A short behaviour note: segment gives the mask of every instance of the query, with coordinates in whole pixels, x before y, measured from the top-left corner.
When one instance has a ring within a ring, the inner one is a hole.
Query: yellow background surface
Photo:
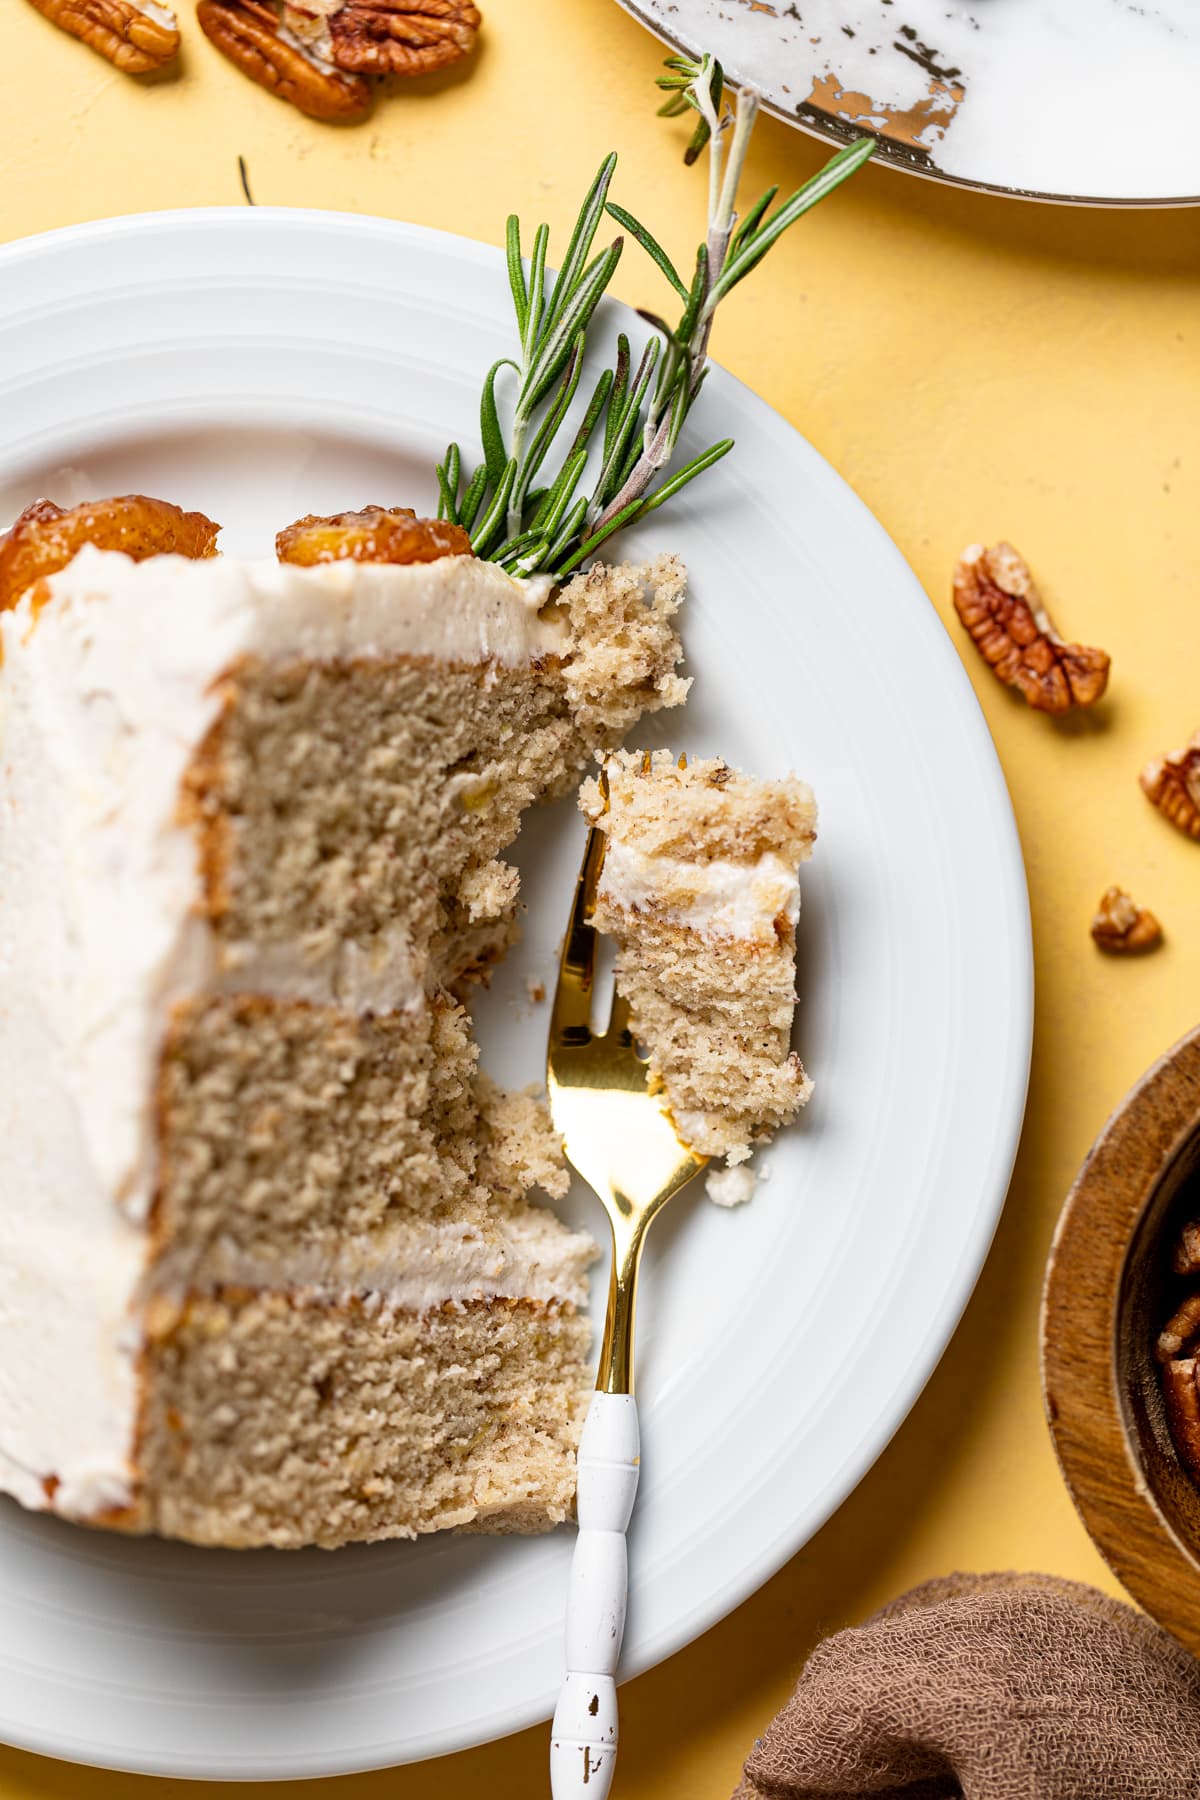
[[[996,1243],[963,1323],[921,1401],[867,1479],[814,1541],[743,1607],[696,1644],[622,1690],[622,1800],[722,1800],[813,1641],[923,1579],[956,1568],[1042,1568],[1112,1586],[1058,1477],[1040,1408],[1036,1345],[1039,1287],[1055,1217],[1079,1161],[1123,1091],[1200,1013],[1200,849],[1172,832],[1142,799],[1136,777],[1143,760],[1200,727],[1196,618],[1200,571],[1200,235],[1194,213],[1082,212],[983,198],[871,167],[794,231],[720,313],[713,354],[781,410],[853,485],[901,546],[963,650],[1008,776],[1028,865],[1036,940],[1037,1026],[1030,1103],[1017,1170]],[[549,220],[559,245],[603,151],[620,150],[619,193],[685,262],[703,222],[702,178],[681,165],[682,126],[654,119],[658,46],[609,0],[485,0],[487,33],[469,69],[410,85],[354,130],[313,125],[248,82],[203,40],[185,0],[183,72],[145,85],[121,76],[17,0],[5,0],[0,145],[0,238],[123,212],[241,201],[235,157],[245,154],[256,201],[381,213],[500,243],[507,211]],[[1031,560],[1064,631],[1112,652],[1111,694],[1093,715],[1066,725],[1034,714],[986,672],[951,617],[950,567],[965,542],[1009,536]],[[315,1784],[265,1784],[264,1795],[324,1791],[341,1799],[529,1800],[545,1791],[546,1732],[540,1729],[433,1764]],[[150,1795],[172,1784],[95,1772],[0,1750],[0,1800]],[[1087,935],[1095,900],[1111,881],[1124,882],[1165,921],[1167,946],[1143,961],[1104,960]],[[755,134],[748,187],[799,184],[827,154],[815,141],[768,119]],[[646,264],[627,256],[615,291],[636,302],[654,290]],[[195,1800],[227,1786],[175,1784]]]

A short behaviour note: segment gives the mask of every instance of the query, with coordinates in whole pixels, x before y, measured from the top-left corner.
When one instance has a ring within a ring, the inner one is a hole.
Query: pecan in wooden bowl
[[[1200,1654],[1200,1027],[1165,1055],[1126,1096],[1095,1143],[1071,1191],[1059,1221],[1048,1267],[1042,1313],[1042,1379],[1047,1416],[1063,1474],[1088,1530],[1110,1566],[1137,1600],[1185,1645]]]

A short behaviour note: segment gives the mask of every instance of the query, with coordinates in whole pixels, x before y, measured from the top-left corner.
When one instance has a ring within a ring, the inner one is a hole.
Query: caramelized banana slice
[[[140,495],[128,495],[86,503],[67,510],[46,499],[33,502],[0,539],[0,609],[12,608],[30,585],[63,569],[84,545],[122,552],[139,561],[158,554],[175,553],[194,559],[214,556],[220,527],[201,513],[186,513],[172,503]]]
[[[276,551],[280,561],[308,566],[346,560],[400,564],[431,562],[447,556],[472,554],[468,532],[450,522],[417,518],[412,509],[390,509],[370,505],[363,510],[322,517],[308,515],[277,533]]]

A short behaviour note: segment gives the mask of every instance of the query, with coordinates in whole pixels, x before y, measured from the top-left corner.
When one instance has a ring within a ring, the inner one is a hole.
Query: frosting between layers
[[[218,677],[240,657],[323,659],[407,655],[514,666],[562,648],[567,627],[538,617],[546,585],[514,582],[493,565],[462,557],[408,567],[342,563],[319,567],[159,557],[137,565],[124,555],[87,548],[49,583],[50,599],[35,612],[30,595],[0,618],[0,757],[0,1074],[20,1069],[20,1080],[0,1079],[0,1136],[5,1146],[5,1204],[0,1210],[0,1484],[31,1506],[47,1504],[40,1474],[52,1469],[60,1479],[55,1508],[83,1515],[129,1499],[129,1452],[136,1409],[136,1338],[127,1313],[142,1272],[145,1220],[154,1182],[153,1078],[167,1011],[177,998],[255,981],[254,956],[239,970],[216,970],[211,936],[194,912],[199,893],[194,836],[177,817],[181,781],[219,706]],[[411,1003],[411,983],[401,954],[352,977],[371,1005]],[[294,971],[283,962],[271,969],[270,991],[290,993]],[[487,1280],[482,1261],[464,1281]]]
[[[731,939],[763,942],[775,939],[775,920],[783,916],[795,926],[800,910],[799,871],[776,852],[764,852],[754,863],[715,859],[706,862],[643,852],[615,835],[608,836],[597,895],[617,908],[651,910],[659,917],[711,940]]]
[[[444,1220],[407,1221],[387,1236],[349,1240],[331,1257],[289,1251],[285,1261],[236,1253],[224,1256],[218,1245],[205,1256],[204,1281],[187,1285],[307,1289],[339,1300],[367,1292],[386,1309],[425,1313],[449,1301],[461,1304],[491,1298],[587,1304],[587,1269],[596,1256],[596,1245],[587,1232],[572,1232],[553,1214],[534,1207],[492,1222],[486,1232],[469,1223]]]

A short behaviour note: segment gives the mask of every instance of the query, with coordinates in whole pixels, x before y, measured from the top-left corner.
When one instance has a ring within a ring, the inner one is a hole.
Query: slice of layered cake
[[[693,1149],[726,1163],[707,1177],[711,1197],[728,1206],[749,1198],[755,1181],[746,1164],[754,1149],[794,1118],[813,1088],[791,1044],[795,996],[796,928],[800,902],[798,866],[810,857],[816,834],[816,808],[811,790],[799,780],[756,780],[717,760],[690,761],[660,752],[621,752],[606,759],[602,776],[585,783],[579,804],[606,839],[593,923],[617,942],[617,983],[630,1006],[633,1028],[649,1053],[651,1081],[660,1083],[680,1134]]]
[[[614,745],[642,712],[683,699],[673,618],[683,586],[679,566],[589,570],[548,606],[548,583],[514,581],[437,525],[422,533],[381,512],[285,533],[282,562],[128,555],[86,546],[70,559],[26,557],[34,582],[0,618],[0,1127],[7,1157],[0,1215],[0,1486],[26,1504],[82,1520],[222,1545],[334,1545],[443,1528],[544,1529],[567,1514],[589,1333],[581,1309],[592,1246],[527,1193],[566,1187],[559,1153],[536,1103],[497,1091],[479,1075],[462,990],[511,937],[517,875],[499,859],[528,804],[573,787],[595,749]]]

